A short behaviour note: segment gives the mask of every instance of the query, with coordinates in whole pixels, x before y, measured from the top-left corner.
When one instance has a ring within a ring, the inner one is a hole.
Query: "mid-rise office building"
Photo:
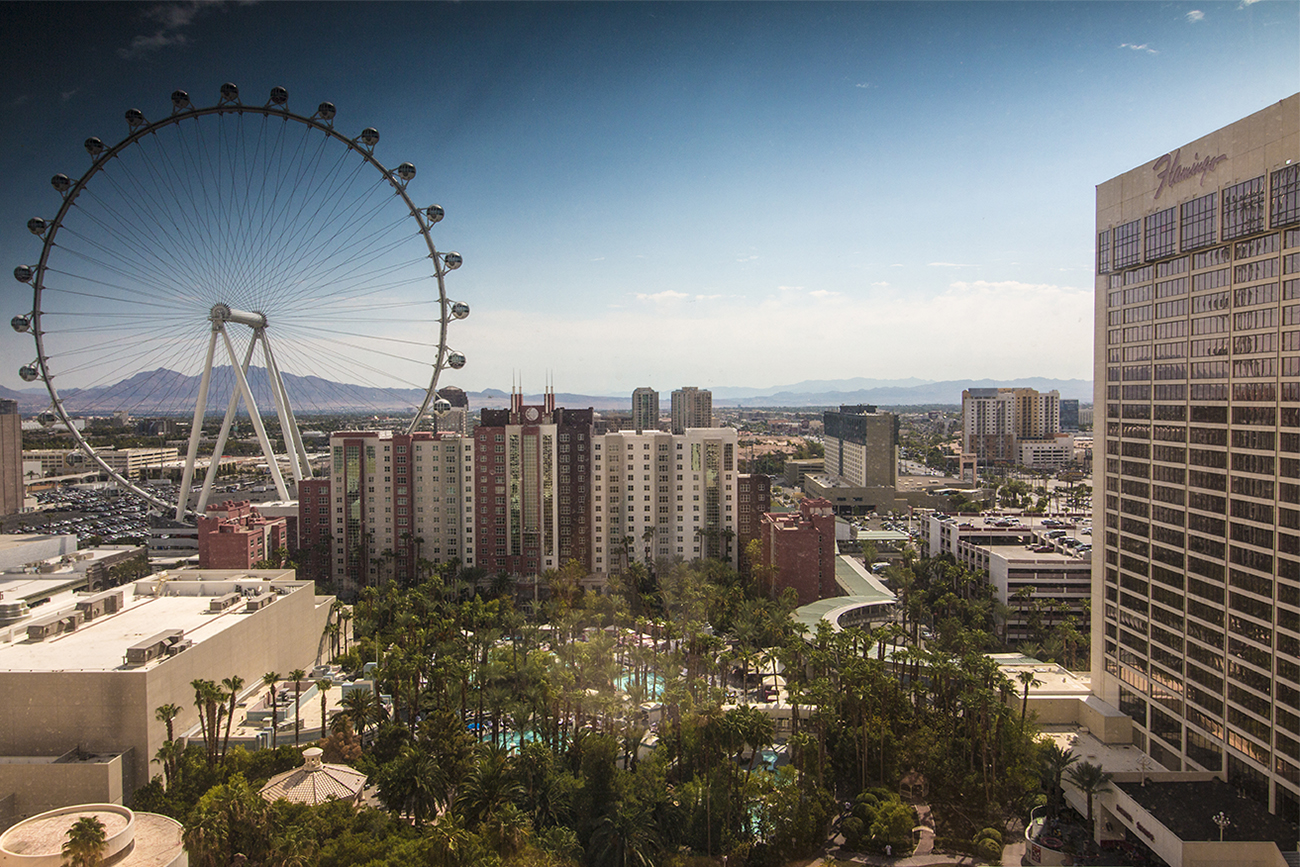
[[[1059,404],[1060,430],[1067,432],[1077,432],[1079,428],[1079,416],[1080,404],[1077,399],[1060,399]]]
[[[18,412],[16,400],[0,399],[0,515],[9,515],[21,511],[24,499],[22,440],[21,418]]]
[[[591,571],[591,474],[594,413],[591,408],[576,410],[554,406],[554,393],[548,388],[542,405],[524,405],[522,392],[512,393],[510,409],[482,410],[474,437],[476,452],[472,473],[476,510],[473,515],[476,544],[476,566],[517,578],[535,576],[572,560]]]
[[[734,567],[738,564],[737,516],[739,512],[736,455],[737,431],[732,428],[693,428],[683,434],[618,432],[597,437],[592,445],[593,519],[592,523],[593,573],[607,574],[622,571],[633,560],[652,561],[662,558],[690,561],[705,558],[723,559]]]
[[[230,500],[217,504],[209,504],[204,515],[198,517],[199,566],[203,569],[248,569],[281,553],[287,554],[290,549],[288,523],[286,517],[264,515],[248,500]]]
[[[851,485],[868,488],[897,488],[897,418],[891,413],[878,412],[876,406],[858,405],[840,407],[838,411],[827,411],[823,413],[825,454],[824,461],[825,472],[841,478]]]
[[[659,394],[657,390],[647,387],[641,387],[634,390],[632,397],[631,425],[637,434],[646,431],[654,431],[659,429]]]
[[[712,396],[710,391],[692,387],[684,387],[672,392],[671,403],[672,434],[683,434],[687,429],[712,427]]]
[[[1093,577],[1093,685],[1099,696],[1133,717],[1136,744],[1169,770],[1220,772],[1243,794],[1292,820],[1300,813],[1300,206],[1300,99],[1299,93],[1097,186],[1095,332],[1096,541]]]

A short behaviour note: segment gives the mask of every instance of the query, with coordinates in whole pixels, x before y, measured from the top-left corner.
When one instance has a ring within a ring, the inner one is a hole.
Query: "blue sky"
[[[0,245],[10,266],[34,260],[40,249],[23,224],[58,208],[49,175],[85,171],[87,134],[115,141],[126,133],[125,108],[165,115],[171,90],[185,88],[199,106],[214,104],[222,81],[237,82],[246,101],[260,103],[273,85],[285,86],[296,111],[329,99],[338,107],[338,129],[379,128],[379,160],[417,164],[412,197],[447,208],[435,240],[466,258],[448,285],[474,312],[452,328],[451,343],[470,363],[442,381],[464,387],[539,390],[548,376],[561,391],[619,395],[639,386],[768,386],[830,378],[1089,378],[1091,374],[1093,186],[1300,89],[1300,3],[1257,2],[478,4],[6,4],[5,106],[12,130],[0,146],[6,194],[0,205]],[[15,370],[33,356],[29,337],[11,334],[0,341],[0,385],[22,387]],[[24,287],[6,276],[4,294],[12,316],[31,307]]]

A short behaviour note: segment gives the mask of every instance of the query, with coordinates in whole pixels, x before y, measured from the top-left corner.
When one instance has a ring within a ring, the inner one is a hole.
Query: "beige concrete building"
[[[0,403],[0,515],[8,515],[20,512],[24,505],[24,491],[21,420],[17,407],[17,401],[4,399]]]
[[[963,453],[976,456],[980,463],[1022,463],[1027,457],[1033,461],[1038,455],[1032,450],[1026,454],[1021,444],[1035,442],[1050,446],[1060,432],[1060,396],[1057,390],[1041,393],[1031,388],[975,388],[962,391],[962,408]],[[1025,466],[1041,466],[1034,462]]]
[[[637,434],[646,431],[654,431],[659,429],[659,392],[651,387],[637,387],[632,394],[631,427]]]
[[[593,573],[600,576],[623,569],[629,560],[722,558],[734,566],[738,565],[737,522],[737,431],[733,428],[692,428],[684,434],[618,432],[592,438],[592,481],[593,515],[592,528]]]
[[[1170,150],[1096,187],[1097,270],[1095,299],[1096,523],[1099,546],[1093,570],[1093,684],[1098,695],[1133,716],[1135,743],[1166,769],[1219,774],[1244,795],[1292,822],[1300,812],[1300,99],[1299,93],[1195,141]]]
[[[250,572],[208,571],[161,573],[95,597],[59,596],[40,608],[40,616],[0,628],[0,797],[15,794],[14,811],[19,819],[57,806],[88,801],[123,802],[157,770],[149,763],[167,736],[165,726],[155,718],[155,709],[170,702],[182,707],[174,727],[181,733],[197,723],[192,681],[203,678],[217,682],[237,674],[251,685],[269,671],[310,670],[319,660],[332,597],[315,597],[312,584],[296,581],[291,569]]]
[[[684,387],[671,393],[671,410],[672,434],[682,434],[691,428],[705,428],[713,426],[712,411],[712,396],[710,391],[692,387]]]

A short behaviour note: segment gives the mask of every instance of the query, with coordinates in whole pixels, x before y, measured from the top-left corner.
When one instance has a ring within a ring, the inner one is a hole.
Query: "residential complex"
[[[555,408],[553,392],[548,388],[542,405],[524,405],[522,392],[513,393],[509,410],[483,410],[474,436],[472,466],[467,464],[472,490],[466,490],[466,503],[471,504],[476,552],[474,564],[489,571],[515,577],[536,575],[575,559],[586,571],[592,569],[590,492],[591,484],[593,411]]]
[[[962,391],[963,454],[975,456],[980,463],[1019,464],[1029,466],[1045,466],[1025,460],[1049,459],[1048,466],[1055,466],[1062,452],[1066,457],[1066,463],[1072,456],[1072,445],[1066,437],[1064,442],[1057,442],[1061,429],[1061,401],[1058,391],[1042,393],[1030,388],[978,388]],[[1041,453],[1033,446],[1050,447]]]
[[[683,434],[688,428],[704,428],[713,426],[712,415],[712,395],[710,391],[692,387],[684,387],[671,393],[671,428],[673,434]]]
[[[632,395],[631,426],[637,433],[658,430],[659,426],[659,394],[657,390],[647,387],[640,387],[635,389]]]
[[[1168,770],[1221,772],[1237,790],[1281,816],[1300,815],[1300,244],[1300,95],[1295,95],[1097,186],[1095,348],[1096,525],[1101,546],[1093,565],[1093,687],[1100,697],[1133,716],[1135,744]]]
[[[732,428],[692,428],[682,434],[617,432],[596,437],[592,445],[593,525],[593,572],[608,573],[625,569],[629,559],[678,558],[689,561],[705,557],[725,560],[734,566],[738,564],[739,545],[736,538],[739,478],[736,455],[737,432]]]
[[[330,440],[331,462],[329,478],[302,482],[299,491],[299,546],[313,553],[309,561],[318,563],[321,575],[330,575],[337,590],[350,596],[362,587],[393,579],[409,584],[438,564],[455,560],[473,566],[471,498],[470,494],[472,446],[467,438],[423,432],[408,434],[372,432],[337,432]]]

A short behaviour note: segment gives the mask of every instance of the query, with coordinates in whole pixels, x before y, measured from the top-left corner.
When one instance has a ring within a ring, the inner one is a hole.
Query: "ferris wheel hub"
[[[248,326],[257,329],[261,329],[267,327],[267,320],[265,314],[258,312],[250,312],[234,309],[222,303],[217,303],[211,309],[209,317],[215,330],[222,323],[231,322]]]

